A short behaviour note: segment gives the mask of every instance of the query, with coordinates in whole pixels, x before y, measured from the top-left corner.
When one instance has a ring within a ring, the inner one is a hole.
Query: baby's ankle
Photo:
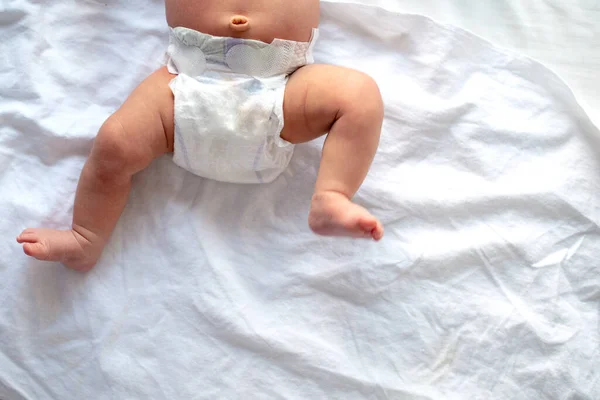
[[[317,189],[313,194],[312,199],[313,203],[315,201],[335,200],[339,200],[344,199],[350,201],[352,197],[342,191],[331,189]]]

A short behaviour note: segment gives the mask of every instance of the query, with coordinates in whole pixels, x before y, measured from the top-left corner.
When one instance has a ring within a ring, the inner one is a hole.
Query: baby
[[[287,167],[295,144],[309,141],[327,133],[308,220],[311,229],[319,235],[382,239],[383,225],[364,208],[350,201],[365,178],[378,146],[383,116],[382,99],[376,83],[365,74],[342,67],[312,64],[312,49],[318,34],[319,0],[166,0],[166,14],[171,33],[167,64],[144,80],[117,111],[102,124],[81,174],[75,198],[73,222],[71,230],[27,229],[17,237],[26,254],[41,260],[59,261],[76,270],[87,271],[95,265],[127,202],[133,175],[147,167],[156,158],[173,151],[174,163],[200,176],[223,181],[242,183],[264,183],[272,181]]]

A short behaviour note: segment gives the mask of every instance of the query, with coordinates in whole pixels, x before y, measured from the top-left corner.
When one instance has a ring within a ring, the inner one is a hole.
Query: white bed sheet
[[[596,0],[529,0],[525,1],[513,0],[502,1],[494,0],[480,0],[476,1],[454,0],[439,1],[435,0],[355,0],[356,3],[376,5],[398,12],[422,14],[442,23],[448,23],[468,30],[502,47],[538,60],[560,75],[574,91],[581,104],[596,124],[600,123],[600,22],[600,3]]]
[[[366,71],[379,81],[387,107],[381,148],[357,201],[373,210],[386,224],[387,236],[380,244],[314,237],[305,223],[322,140],[299,146],[288,171],[270,186],[242,186],[211,182],[185,173],[164,156],[135,178],[131,200],[97,268],[85,275],[25,258],[13,237],[26,226],[68,227],[74,189],[96,129],[141,79],[158,66],[167,40],[161,1],[113,1],[8,1],[0,13],[0,71],[0,399],[212,399],[216,398],[439,399],[600,399],[600,267],[600,167],[598,132],[566,85],[544,67],[524,57],[506,53],[463,31],[439,25],[423,17],[390,13],[378,8],[323,2],[322,39],[315,50],[318,61],[351,66]]]

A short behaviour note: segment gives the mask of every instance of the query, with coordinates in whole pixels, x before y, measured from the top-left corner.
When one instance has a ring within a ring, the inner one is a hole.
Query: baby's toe
[[[24,253],[29,256],[33,257],[40,260],[44,260],[48,258],[49,253],[49,249],[44,244],[40,243],[26,243],[23,247]]]
[[[38,238],[38,236],[34,231],[30,229],[25,229],[17,238],[17,242],[22,243],[30,243],[37,242]]]
[[[371,237],[378,242],[383,236],[383,227],[379,221],[375,217],[371,216],[367,218],[363,218],[359,221],[359,225],[364,233],[364,237]]]
[[[379,223],[378,223],[376,228],[373,230],[372,235],[373,239],[377,241],[381,240],[384,234],[384,230],[383,226]]]
[[[358,222],[360,229],[369,234],[377,227],[377,220],[373,217],[362,217]]]

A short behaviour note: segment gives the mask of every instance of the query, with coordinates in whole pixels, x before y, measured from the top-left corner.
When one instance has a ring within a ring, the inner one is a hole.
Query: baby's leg
[[[287,86],[284,101],[284,127],[281,137],[293,143],[310,141],[329,131],[323,148],[322,157],[309,217],[309,225],[316,234],[372,238],[378,241],[383,235],[383,228],[380,222],[365,209],[351,202],[352,198],[365,178],[378,146],[383,117],[383,104],[377,84],[368,76],[357,71],[334,66],[322,65],[311,65],[300,69],[291,76]]]
[[[23,247],[26,254],[41,260],[59,261],[71,268],[84,271],[92,268],[98,259],[126,204],[130,189],[132,176],[149,165],[151,161],[172,149],[174,124],[173,119],[173,95],[168,85],[173,76],[164,67],[150,76],[137,87],[119,110],[109,117],[100,129],[93,146],[91,153],[82,170],[76,194],[72,230],[27,229],[16,238],[19,243],[24,243]]]

